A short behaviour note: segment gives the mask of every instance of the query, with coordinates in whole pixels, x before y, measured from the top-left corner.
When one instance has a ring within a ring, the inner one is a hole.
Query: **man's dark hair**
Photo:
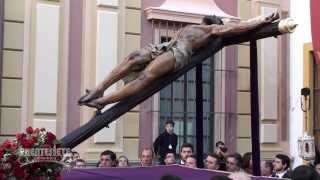
[[[226,168],[225,160],[221,158],[222,157],[215,153],[208,153],[206,157],[210,156],[211,157],[215,158],[216,159],[216,163],[217,163],[219,167],[218,170],[220,170],[224,171]]]
[[[144,148],[142,148],[139,154],[140,158],[141,156],[143,151],[150,151],[153,158],[154,156],[154,152],[152,148],[146,147]]]
[[[175,152],[167,152],[166,154],[165,152],[165,157],[169,154],[173,154],[176,159],[176,155],[177,156]]]
[[[211,180],[232,180],[226,176],[215,176],[210,179]]]
[[[220,157],[218,154],[214,153],[209,153],[208,152],[207,157],[210,156],[218,160],[216,161],[219,161]]]
[[[292,179],[295,180],[320,180],[320,177],[316,170],[315,170],[311,167],[306,165],[303,165],[299,166],[293,170],[292,175]]]
[[[219,145],[225,145],[225,143],[221,141],[217,141],[219,142],[216,142],[215,146],[216,145],[217,148]]]
[[[235,154],[231,154],[226,157],[229,158],[233,158],[237,161],[236,166],[237,164],[237,167],[241,168],[243,163],[243,161],[242,156],[238,153],[233,153]]]
[[[290,168],[290,159],[287,155],[283,154],[277,154],[275,157],[281,160],[282,164],[285,165],[286,163],[286,167],[285,170]]]
[[[165,125],[170,124],[172,124],[173,128],[175,124],[173,120],[170,119],[166,121],[165,124]]]
[[[212,15],[207,15],[206,17],[205,15],[202,21],[205,25],[209,25],[214,24],[223,25],[223,21],[218,16]]]
[[[180,149],[180,153],[182,150],[182,149],[186,147],[191,148],[192,152],[194,152],[194,148],[192,144],[188,143],[183,143]]]
[[[100,155],[101,156],[105,155],[109,155],[112,161],[116,161],[116,155],[113,151],[107,150],[103,151]]]
[[[181,180],[181,178],[175,175],[170,174],[166,174],[162,176],[161,176],[160,180]]]

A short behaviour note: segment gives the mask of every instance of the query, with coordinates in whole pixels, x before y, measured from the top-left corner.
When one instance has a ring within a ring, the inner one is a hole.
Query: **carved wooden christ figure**
[[[92,90],[87,90],[85,95],[80,98],[78,102],[79,105],[84,105],[95,108],[99,110],[108,104],[120,101],[123,99],[135,94],[147,87],[154,81],[162,77],[162,76],[180,69],[190,62],[192,54],[199,49],[207,45],[211,37],[225,36],[230,35],[237,35],[271,23],[279,19],[279,13],[277,12],[265,17],[261,16],[245,21],[234,23],[225,23],[219,18],[215,16],[205,16],[201,24],[199,25],[189,25],[179,31],[176,37],[169,42],[156,45],[149,45],[139,50],[133,52],[129,55],[119,64],[118,64],[106,78]],[[106,89],[121,79],[125,81],[125,85],[118,90],[104,96],[103,95]]]

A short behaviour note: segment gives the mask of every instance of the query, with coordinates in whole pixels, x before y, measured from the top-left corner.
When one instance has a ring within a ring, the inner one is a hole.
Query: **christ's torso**
[[[188,25],[180,31],[179,32],[176,38],[176,40],[179,40],[185,43],[185,45],[189,47],[194,51],[202,47],[207,44],[211,35],[211,28],[210,26],[202,25]]]

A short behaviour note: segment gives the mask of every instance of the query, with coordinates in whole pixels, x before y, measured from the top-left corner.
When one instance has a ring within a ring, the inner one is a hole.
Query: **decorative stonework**
[[[146,15],[148,20],[154,19],[180,22],[193,23],[200,23],[202,19],[205,15],[214,15],[231,20],[239,20],[239,18],[230,15],[226,13],[218,7],[214,0],[166,0],[161,6],[157,7],[149,7],[145,9]]]

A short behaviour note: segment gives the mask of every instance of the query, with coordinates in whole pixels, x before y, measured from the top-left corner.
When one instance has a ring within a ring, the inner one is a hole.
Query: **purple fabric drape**
[[[85,180],[89,179],[100,180],[104,179],[105,180],[159,180],[162,175],[169,174],[173,174],[180,177],[184,180],[210,180],[213,176],[224,175],[229,175],[225,172],[219,171],[213,171],[201,169],[193,169],[178,165],[172,165],[170,166],[164,166],[142,167],[118,168],[103,168],[81,169],[72,169],[71,171],[67,171],[62,174],[62,179],[73,180]],[[277,178],[259,177],[253,177],[252,175],[252,180],[271,180]]]

